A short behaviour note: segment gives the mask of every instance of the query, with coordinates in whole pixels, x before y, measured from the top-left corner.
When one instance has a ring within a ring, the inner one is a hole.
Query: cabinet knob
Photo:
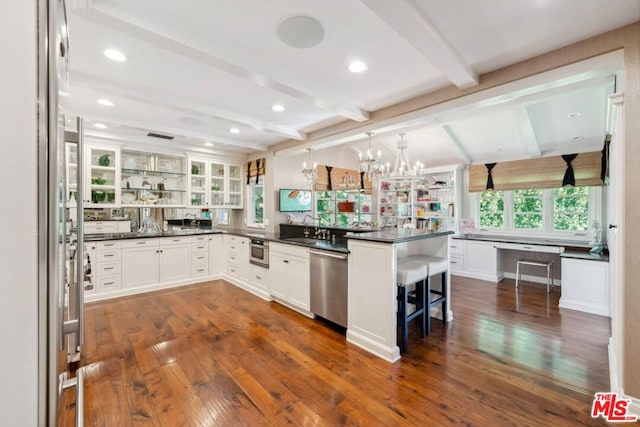
[[[610,229],[618,228],[617,227],[617,225],[613,224],[609,224],[608,227]]]
[[[289,261],[287,260],[283,260],[284,263],[289,263]]]

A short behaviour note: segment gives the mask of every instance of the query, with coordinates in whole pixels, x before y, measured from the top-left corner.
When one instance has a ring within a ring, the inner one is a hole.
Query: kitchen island
[[[453,231],[438,232],[410,229],[390,229],[386,230],[360,234],[346,234],[349,255],[348,276],[348,317],[347,340],[352,343],[390,362],[394,362],[400,359],[400,350],[397,344],[397,325],[396,321],[397,303],[396,273],[398,257],[421,254],[448,258],[448,237]],[[448,320],[452,319],[451,305],[449,301],[449,311],[445,314]],[[446,292],[451,300],[450,287]],[[451,281],[447,279],[447,287]]]

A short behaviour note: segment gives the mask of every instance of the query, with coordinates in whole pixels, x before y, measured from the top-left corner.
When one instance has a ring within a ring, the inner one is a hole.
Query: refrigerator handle
[[[84,345],[84,261],[85,257],[84,238],[84,192],[83,188],[84,176],[83,164],[84,152],[83,121],[81,117],[77,117],[77,132],[78,136],[77,147],[77,162],[79,166],[77,168],[77,207],[76,211],[77,215],[77,263],[76,267],[77,271],[76,278],[77,276],[77,314],[78,318],[77,339],[77,345]]]

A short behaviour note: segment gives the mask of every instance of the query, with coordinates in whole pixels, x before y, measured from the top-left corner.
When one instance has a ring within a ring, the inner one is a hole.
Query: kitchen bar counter
[[[347,341],[391,362],[399,360],[400,352],[397,342],[397,291],[396,278],[398,258],[411,255],[427,255],[448,258],[448,238],[452,231],[435,232],[411,229],[388,229],[383,231],[347,236],[349,254],[348,269],[348,314]],[[437,316],[447,316],[448,321],[452,319],[451,304],[450,280],[447,279],[448,309],[446,313],[434,312]],[[440,280],[436,277],[434,281],[434,289],[440,289]]]
[[[399,243],[419,240],[446,236],[455,233],[452,231],[435,231],[398,228],[385,229],[385,230],[366,233],[350,234],[344,235],[348,239],[362,240],[383,243]]]

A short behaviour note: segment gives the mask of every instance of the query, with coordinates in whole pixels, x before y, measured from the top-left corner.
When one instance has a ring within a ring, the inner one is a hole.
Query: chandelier
[[[312,185],[317,177],[317,162],[311,162],[311,148],[307,148],[308,154],[308,163],[303,161],[303,166],[301,171],[304,176],[306,180],[308,185]]]
[[[383,177],[388,178],[405,178],[409,179],[414,178],[419,178],[422,176],[424,169],[424,163],[417,161],[412,167],[410,164],[407,152],[407,147],[408,143],[404,139],[405,133],[399,133],[400,139],[397,144],[397,151],[393,169],[391,167],[389,163],[388,163],[383,167],[381,169]]]
[[[377,156],[374,156],[373,150],[371,144],[371,137],[375,134],[372,132],[366,132],[369,138],[368,147],[365,154],[359,151],[359,163],[360,161],[359,171],[366,173],[370,176],[381,168],[381,152],[379,149],[377,152]]]

